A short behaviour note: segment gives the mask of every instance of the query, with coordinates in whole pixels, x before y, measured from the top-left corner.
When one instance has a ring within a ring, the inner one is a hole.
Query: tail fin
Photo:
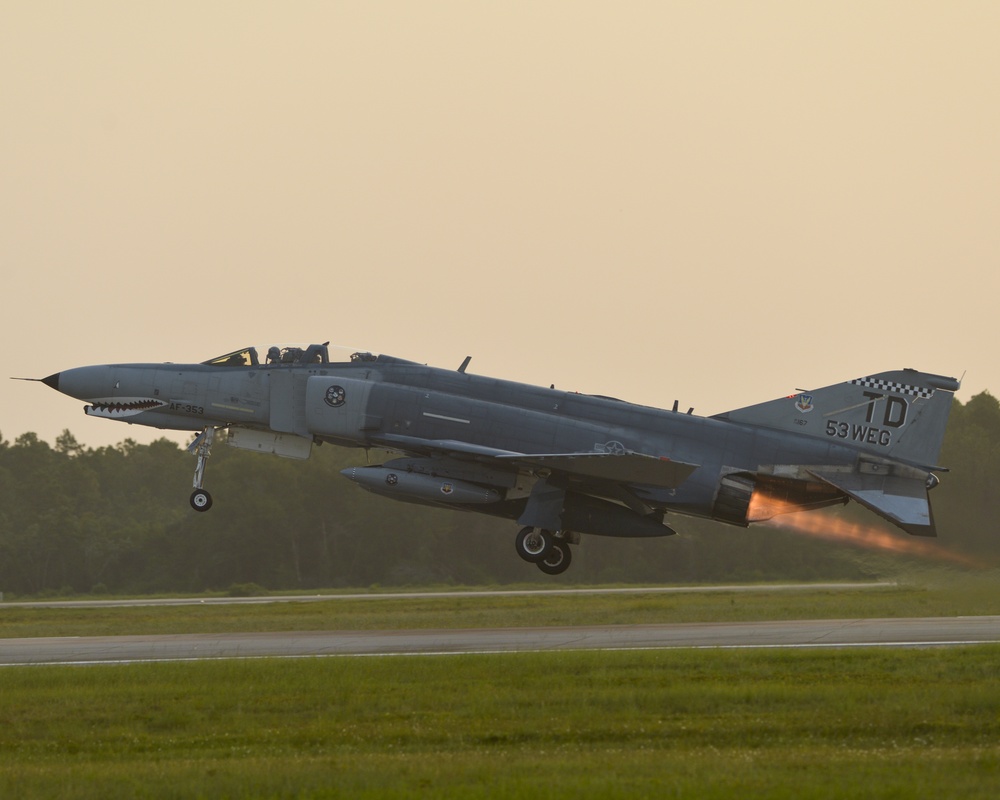
[[[936,536],[934,521],[927,492],[938,480],[931,474],[939,456],[954,393],[959,387],[958,380],[908,369],[874,375],[717,415],[718,419],[812,436],[857,449],[868,457],[859,457],[854,465],[833,464],[808,466],[808,473],[835,488],[913,535]]]
[[[881,456],[930,470],[937,463],[954,394],[960,386],[957,379],[906,369],[881,373],[716,415],[716,419],[792,432],[822,438]]]

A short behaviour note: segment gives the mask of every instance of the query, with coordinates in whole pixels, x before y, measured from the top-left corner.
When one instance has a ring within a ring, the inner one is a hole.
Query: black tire
[[[552,546],[553,538],[551,531],[541,529],[537,530],[531,527],[525,527],[518,534],[515,541],[515,548],[518,555],[524,560],[530,563],[538,563],[544,559]]]
[[[191,506],[195,511],[204,512],[210,509],[212,505],[212,497],[208,492],[202,489],[196,489],[190,497],[190,502]]]
[[[545,557],[537,563],[538,568],[543,572],[550,575],[555,575],[560,574],[566,571],[570,565],[572,558],[571,550],[568,544],[564,541],[556,538]]]

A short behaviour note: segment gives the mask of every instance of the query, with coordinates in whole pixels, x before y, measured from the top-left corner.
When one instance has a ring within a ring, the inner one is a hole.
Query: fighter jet
[[[215,432],[224,430],[230,446],[294,458],[308,458],[314,443],[387,451],[391,458],[378,465],[347,468],[341,473],[370,492],[403,501],[484,513],[517,522],[516,553],[550,575],[565,571],[582,534],[616,537],[671,536],[674,515],[698,516],[744,527],[783,514],[856,501],[912,535],[936,536],[928,491],[939,483],[937,461],[957,379],[907,369],[870,375],[707,417],[671,410],[640,406],[609,397],[575,393],[469,374],[467,357],[457,369],[437,368],[390,356],[359,352],[331,361],[329,342],[301,347],[248,347],[196,364],[116,364],[70,368],[41,380],[51,388],[83,401],[88,415],[165,429],[199,432],[190,449],[197,456],[190,504],[196,512],[208,511],[213,501],[203,482]]]

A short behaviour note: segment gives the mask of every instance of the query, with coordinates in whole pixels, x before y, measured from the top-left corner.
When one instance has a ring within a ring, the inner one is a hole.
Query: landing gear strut
[[[193,484],[194,490],[190,497],[190,503],[193,509],[200,512],[208,511],[212,504],[212,498],[209,492],[203,489],[204,474],[210,454],[216,428],[208,427],[194,441],[188,451],[195,453],[197,458]]]

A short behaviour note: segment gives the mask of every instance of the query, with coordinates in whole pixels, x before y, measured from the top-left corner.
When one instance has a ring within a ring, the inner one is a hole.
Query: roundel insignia
[[[332,407],[338,407],[343,405],[346,400],[346,393],[343,387],[336,385],[331,385],[325,392],[324,400],[326,404]]]
[[[389,486],[396,486],[398,483],[398,476],[394,473],[389,473],[385,479],[385,483]]]

